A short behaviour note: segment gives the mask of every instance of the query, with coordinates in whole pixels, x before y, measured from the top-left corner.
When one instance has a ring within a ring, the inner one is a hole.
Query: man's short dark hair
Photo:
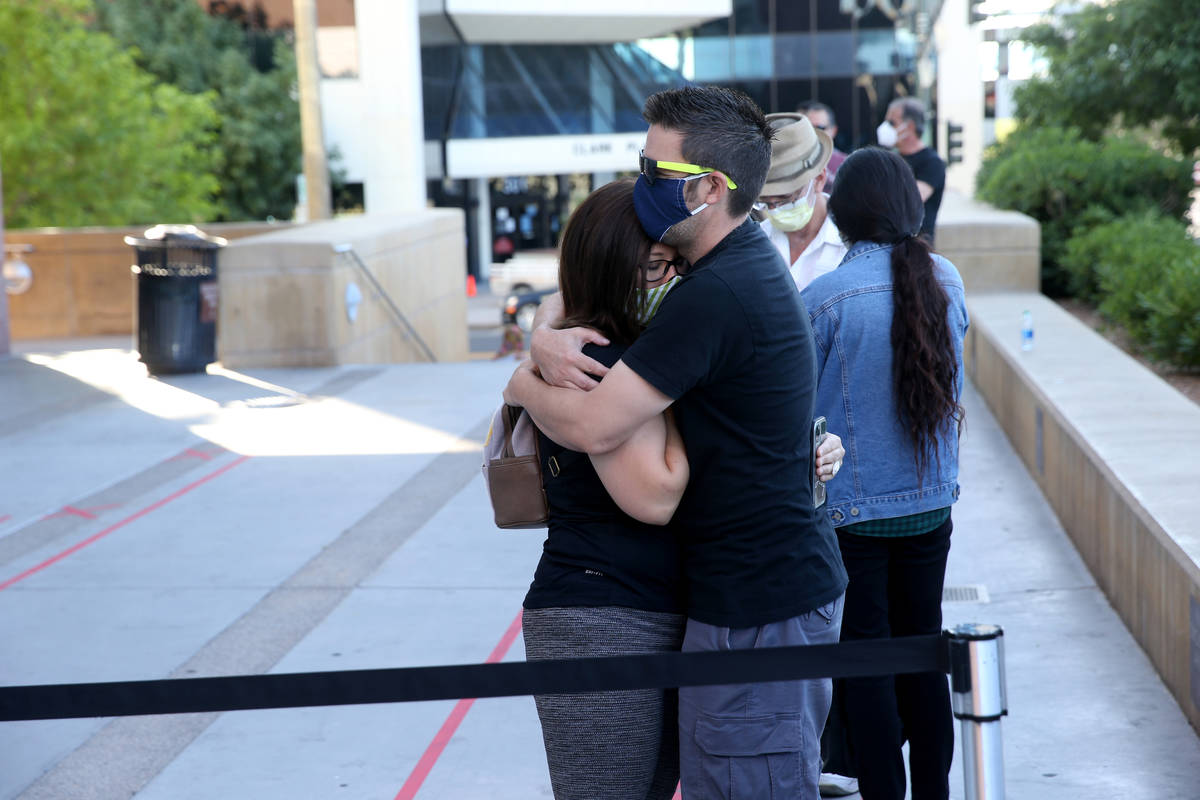
[[[813,111],[823,112],[827,115],[829,127],[836,127],[836,117],[834,112],[831,107],[817,100],[806,100],[798,105],[797,112],[806,114]]]
[[[748,213],[762,188],[770,162],[773,133],[762,111],[750,97],[738,90],[709,86],[688,86],[662,91],[650,96],[644,105],[643,116],[648,123],[682,134],[682,153],[687,162],[722,171],[738,185],[730,196],[729,211],[735,216]]]
[[[917,137],[921,137],[924,133],[926,122],[926,111],[924,103],[917,98],[909,97],[905,97],[892,101],[891,105],[898,106],[904,119],[913,123],[914,132]]]

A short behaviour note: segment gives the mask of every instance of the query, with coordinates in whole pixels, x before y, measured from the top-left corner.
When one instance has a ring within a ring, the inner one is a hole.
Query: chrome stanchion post
[[[949,631],[952,701],[954,715],[961,723],[961,752],[963,757],[966,800],[1003,800],[1005,796],[1001,726],[1001,717],[1007,714],[1006,684],[1004,671],[1003,632],[999,626],[984,624],[962,624]]]

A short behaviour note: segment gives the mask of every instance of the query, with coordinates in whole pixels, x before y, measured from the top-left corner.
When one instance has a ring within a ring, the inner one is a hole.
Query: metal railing
[[[371,271],[369,267],[357,253],[351,244],[333,245],[334,252],[347,258],[357,267],[387,308],[395,323],[402,328],[406,335],[417,347],[430,363],[436,363],[437,359],[433,352]]]

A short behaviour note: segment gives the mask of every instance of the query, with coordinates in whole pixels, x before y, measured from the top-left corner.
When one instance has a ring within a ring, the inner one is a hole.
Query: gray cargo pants
[[[831,704],[832,680],[821,679],[735,685],[684,687],[679,692],[680,760],[682,795],[685,800],[819,800],[820,738]],[[804,615],[754,628],[722,628],[688,619],[683,652],[838,643],[844,600],[844,595],[830,603]]]

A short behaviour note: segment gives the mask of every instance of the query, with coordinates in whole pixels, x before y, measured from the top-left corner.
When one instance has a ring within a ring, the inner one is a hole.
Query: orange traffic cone
[[[466,281],[466,293],[468,297],[475,297],[477,293],[475,276],[468,274]]]

